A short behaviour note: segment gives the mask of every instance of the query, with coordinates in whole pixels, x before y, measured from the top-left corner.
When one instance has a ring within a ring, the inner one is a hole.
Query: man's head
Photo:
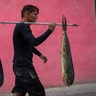
[[[32,5],[25,5],[22,10],[21,12],[21,16],[23,20],[24,18],[24,21],[29,22],[35,22],[37,20],[38,16],[37,15],[39,14],[39,10],[36,6]]]

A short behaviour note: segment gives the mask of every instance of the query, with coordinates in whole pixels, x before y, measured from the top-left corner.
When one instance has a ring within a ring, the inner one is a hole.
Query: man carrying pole
[[[40,81],[38,76],[32,63],[33,63],[32,61],[33,53],[39,56],[44,62],[45,63],[47,62],[47,58],[40,53],[35,47],[36,46],[40,45],[41,43],[45,41],[48,37],[54,30],[56,26],[56,24],[54,23],[49,23],[48,25],[48,29],[45,33],[40,36],[36,38],[34,37],[30,28],[30,24],[26,24],[23,22],[36,22],[36,21],[38,17],[39,10],[36,6],[30,5],[25,5],[22,10],[21,14],[22,18],[22,22],[17,24],[16,25],[14,30],[13,39],[14,52],[13,65],[13,69],[15,76],[15,85],[12,91],[13,95],[14,96],[25,96],[26,92],[28,92],[29,96],[45,96],[45,91],[43,86]]]

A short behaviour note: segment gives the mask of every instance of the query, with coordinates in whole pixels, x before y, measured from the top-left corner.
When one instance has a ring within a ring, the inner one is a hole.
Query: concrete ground
[[[76,84],[69,87],[65,86],[62,86],[50,88],[46,88],[46,95],[49,96],[96,96],[96,83],[84,83],[82,84]],[[10,93],[0,93],[0,96],[12,96],[12,94]],[[28,96],[28,94],[25,95]]]

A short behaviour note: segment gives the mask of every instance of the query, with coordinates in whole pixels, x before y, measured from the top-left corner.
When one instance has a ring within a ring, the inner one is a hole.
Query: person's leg
[[[36,85],[35,86],[37,93],[36,91],[37,95],[38,96],[46,96],[44,87],[43,86],[38,77],[36,80]]]
[[[30,83],[27,83],[27,85],[25,85],[28,93],[29,95],[30,96],[45,96],[45,91],[43,86],[38,77],[37,78],[31,79]]]
[[[36,81],[34,83],[32,82],[32,83],[28,83],[25,86],[27,90],[27,92],[28,92],[29,96],[45,96],[45,91],[44,88],[42,85],[39,81],[38,82]],[[32,83],[33,83],[33,84]]]
[[[15,94],[14,92],[12,96],[25,96],[20,93],[15,92]]]
[[[26,89],[24,88],[20,79],[19,80],[17,76],[16,75],[15,81],[15,85],[13,89],[12,90],[13,95],[11,96],[25,96],[26,92]]]

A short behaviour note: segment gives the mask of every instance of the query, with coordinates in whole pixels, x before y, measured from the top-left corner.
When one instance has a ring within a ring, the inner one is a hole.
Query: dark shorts
[[[22,94],[22,96],[26,96],[25,95],[28,91],[29,96],[45,96],[45,92],[44,88],[39,79],[36,73],[37,72],[29,71],[31,70],[26,70],[26,71],[22,73],[20,72],[16,72],[15,74],[16,76],[15,81],[15,85],[12,91],[12,93],[16,93],[15,92]]]

